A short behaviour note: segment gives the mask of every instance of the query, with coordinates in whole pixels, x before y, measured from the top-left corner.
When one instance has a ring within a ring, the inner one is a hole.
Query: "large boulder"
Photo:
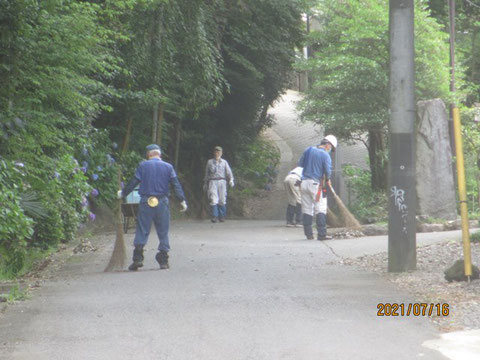
[[[452,166],[452,155],[449,132],[448,119],[445,105],[441,99],[435,99],[431,100],[417,102],[417,110],[418,120],[416,142],[416,180],[417,202],[417,214],[433,218],[449,220],[453,220],[457,218],[457,213],[455,192],[454,177]]]
[[[466,281],[469,279],[465,275],[464,264],[464,260],[457,260],[453,265],[444,271],[445,278],[448,282],[457,281]],[[480,270],[476,266],[472,264],[472,274],[470,278],[472,280],[479,279]]]

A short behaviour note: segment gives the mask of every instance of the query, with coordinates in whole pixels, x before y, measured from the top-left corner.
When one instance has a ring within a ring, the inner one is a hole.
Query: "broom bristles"
[[[115,237],[115,243],[113,246],[113,250],[112,255],[108,264],[104,271],[106,272],[118,270],[122,270],[125,265],[125,260],[127,253],[125,246],[125,240],[123,237],[123,226],[122,222],[119,222],[117,217],[117,233]]]
[[[329,226],[335,228],[342,227],[343,224],[341,220],[333,211],[332,209],[328,209],[327,214],[327,224],[329,224]]]
[[[361,229],[361,225],[357,219],[351,213],[340,198],[336,193],[334,193],[334,197],[336,201],[339,208],[339,210],[345,222],[346,227],[358,230]]]
[[[126,257],[126,248],[124,239],[123,226],[123,218],[121,210],[121,205],[122,201],[120,199],[118,202],[118,206],[116,224],[116,237],[112,254],[109,263],[103,272],[109,272],[123,269],[125,265]]]
[[[103,272],[109,272],[113,271],[122,270],[125,265],[126,255],[126,251],[125,244],[123,236],[123,230],[121,224],[117,230],[117,234],[115,242],[113,251],[109,262],[107,266]],[[120,236],[118,235],[120,231]]]

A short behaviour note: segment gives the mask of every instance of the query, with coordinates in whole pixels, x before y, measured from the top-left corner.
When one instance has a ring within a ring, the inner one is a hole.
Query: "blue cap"
[[[149,144],[151,145],[146,146],[146,150],[149,151],[151,151],[156,150],[161,151],[160,147],[158,145],[154,144]]]

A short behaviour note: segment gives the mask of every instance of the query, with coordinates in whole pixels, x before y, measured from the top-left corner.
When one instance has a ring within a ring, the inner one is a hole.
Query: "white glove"
[[[184,212],[187,211],[188,207],[186,202],[185,200],[180,203],[180,204],[182,208],[180,211],[180,212]]]
[[[122,197],[122,190],[119,190],[117,193],[117,199],[122,199],[123,195]]]
[[[234,181],[232,178],[229,183],[230,187],[232,187],[233,189],[234,185]]]

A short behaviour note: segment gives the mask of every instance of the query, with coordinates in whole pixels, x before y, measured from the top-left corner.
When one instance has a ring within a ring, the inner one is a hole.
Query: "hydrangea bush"
[[[0,269],[9,269],[9,272],[15,273],[22,268],[25,256],[27,245],[27,240],[33,235],[33,219],[27,216],[21,206],[21,194],[25,189],[23,164],[6,160],[0,157],[0,256]]]

